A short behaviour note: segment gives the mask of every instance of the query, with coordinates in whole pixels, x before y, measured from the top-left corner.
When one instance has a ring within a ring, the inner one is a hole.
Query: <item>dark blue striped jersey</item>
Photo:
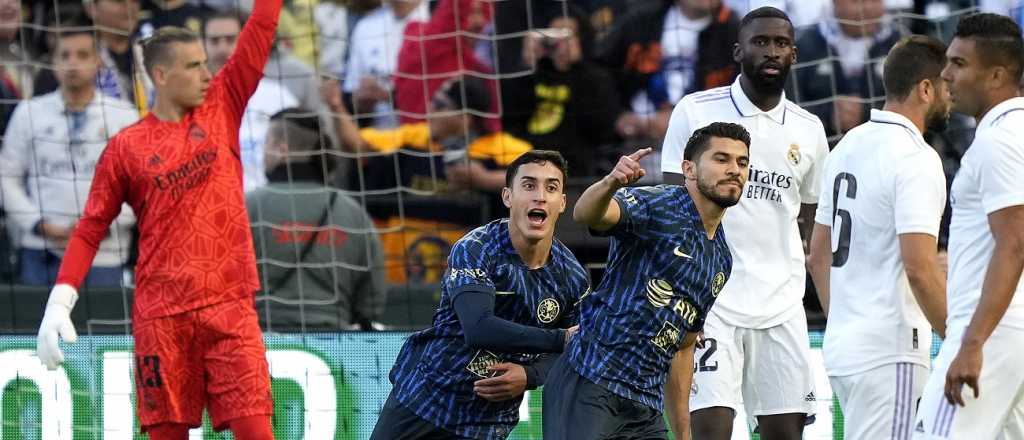
[[[453,298],[467,289],[493,291],[495,295],[494,313],[496,317],[520,324],[544,328],[566,328],[577,323],[576,309],[579,300],[589,289],[589,276],[566,246],[555,239],[547,263],[542,268],[529,270],[512,245],[507,219],[494,221],[472,231],[458,241],[453,247],[442,284],[441,301],[431,327],[410,336],[401,350],[391,373],[395,398],[413,413],[441,428],[465,437],[484,439],[505,439],[517,422],[521,398],[500,402],[489,402],[475,395],[472,382],[490,376],[489,365],[506,362],[528,365],[536,361],[539,355],[474,349],[466,345],[462,328],[453,306]]]
[[[621,396],[662,411],[663,388],[671,362],[687,332],[701,331],[707,315],[730,274],[732,262],[723,227],[719,226],[714,239],[709,241],[695,205],[684,186],[662,185],[653,187],[622,188],[613,196],[622,212],[618,225],[603,234],[611,236],[608,266],[598,287],[580,302],[580,333],[571,340],[566,350],[571,364],[579,374]]]

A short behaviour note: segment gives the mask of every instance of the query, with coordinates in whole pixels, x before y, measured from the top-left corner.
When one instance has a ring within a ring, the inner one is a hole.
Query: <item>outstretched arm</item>
[[[652,148],[644,148],[626,156],[622,156],[616,166],[611,173],[592,185],[581,195],[573,210],[573,218],[576,222],[584,224],[597,231],[607,231],[618,224],[621,216],[621,211],[618,203],[611,203],[612,197],[617,190],[635,182],[644,176],[645,172],[639,163],[640,159],[651,153]]]
[[[236,49],[213,82],[222,83],[226,90],[229,110],[234,120],[240,122],[245,108],[250,98],[255,91],[264,71],[272,46],[283,0],[255,0],[253,10],[238,38]]]

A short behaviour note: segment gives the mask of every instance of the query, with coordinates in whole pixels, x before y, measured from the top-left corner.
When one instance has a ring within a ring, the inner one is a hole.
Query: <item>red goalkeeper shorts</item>
[[[248,298],[213,305],[179,314],[135,322],[133,331],[135,362],[134,375],[137,408],[143,433],[151,426],[163,423],[178,423],[198,428],[201,424],[203,408],[207,407],[214,428],[219,431],[228,427],[228,422],[237,418],[256,415],[272,415],[273,409],[268,363],[253,299]]]

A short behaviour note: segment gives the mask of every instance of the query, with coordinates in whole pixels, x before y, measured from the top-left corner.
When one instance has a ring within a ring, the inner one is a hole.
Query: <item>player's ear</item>
[[[559,208],[559,213],[564,213],[565,210],[567,206],[567,201],[565,193],[563,192],[561,196],[561,205]]]
[[[741,48],[739,42],[735,43],[734,44],[732,52],[733,61],[737,63],[741,63],[742,61],[742,53]]]
[[[508,187],[503,187],[502,190],[501,194],[503,203],[506,208],[511,208],[511,189]]]
[[[683,174],[687,180],[692,180],[696,181],[696,166],[695,162],[688,160],[684,160],[682,166]]]

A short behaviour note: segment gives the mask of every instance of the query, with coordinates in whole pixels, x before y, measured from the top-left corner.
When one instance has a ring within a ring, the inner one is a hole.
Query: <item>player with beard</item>
[[[846,440],[909,439],[914,415],[929,372],[932,329],[942,336],[945,328],[945,281],[937,262],[937,238],[946,196],[946,181],[939,155],[921,136],[925,129],[942,132],[948,120],[951,106],[946,82],[939,76],[945,64],[945,45],[932,37],[917,35],[904,38],[891,49],[885,60],[883,80],[887,95],[883,109],[871,111],[870,120],[848,132],[827,159],[811,245],[810,270],[828,318],[823,349],[825,368],[845,418]]]
[[[550,367],[575,329],[576,305],[589,288],[589,276],[568,248],[554,238],[555,223],[565,208],[566,162],[559,152],[534,149],[519,156],[508,167],[501,199],[510,210],[509,218],[497,220],[469,232],[453,246],[442,283],[441,302],[430,328],[411,335],[403,346],[389,377],[394,386],[379,416],[371,440],[458,439],[505,439],[516,425],[524,390],[542,385]]]
[[[692,376],[695,339],[704,324],[705,318],[730,275],[732,260],[721,223],[725,210],[739,202],[748,173],[749,133],[740,125],[727,123],[713,123],[696,131],[690,138],[682,166],[687,177],[685,185],[624,188],[646,175],[638,161],[651,152],[650,147],[621,158],[612,172],[583,192],[574,209],[574,220],[587,225],[595,235],[611,236],[608,266],[599,287],[581,301],[579,330],[554,368],[545,389],[543,407],[544,436],[545,440],[664,439],[666,433],[663,412],[667,414],[677,440],[690,438],[688,402]]]
[[[994,14],[974,14],[961,18],[946,54],[948,60],[941,77],[949,83],[954,110],[977,119],[976,134],[949,189],[952,209],[949,236],[948,314],[946,335],[923,393],[914,430],[915,439],[1024,439],[1024,349],[1024,285],[1021,281],[1024,264],[1024,188],[1020,181],[1024,173],[1024,101],[1018,90],[1024,64],[1024,44],[1020,27],[1008,17]]]
[[[742,402],[751,425],[757,424],[763,440],[799,438],[816,405],[806,318],[802,302],[805,290],[805,257],[801,234],[808,238],[818,197],[821,171],[829,149],[821,120],[786,99],[783,90],[791,65],[796,61],[793,26],[788,17],[780,10],[766,6],[752,11],[743,18],[733,58],[741,64],[741,74],[732,85],[687,95],[674,108],[662,151],[662,169],[666,183],[683,181],[680,166],[687,140],[694,130],[716,120],[742,124],[751,135],[750,173],[743,200],[722,222],[732,236],[744,238],[730,243],[735,264],[731,280],[710,315],[704,330],[705,344],[696,350],[697,362],[691,405],[694,437],[699,439],[724,440],[731,438],[733,419]]]

